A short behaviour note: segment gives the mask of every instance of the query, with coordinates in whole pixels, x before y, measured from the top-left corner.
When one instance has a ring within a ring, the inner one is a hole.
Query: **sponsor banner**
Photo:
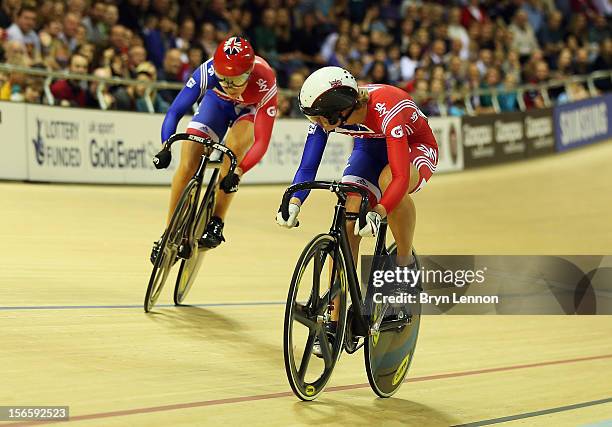
[[[7,179],[22,180],[27,178],[27,153],[24,141],[26,141],[25,124],[26,105],[21,103],[0,102],[0,133],[2,137],[0,141],[0,179]]]
[[[502,160],[496,149],[495,139],[494,118],[497,116],[483,115],[481,116],[464,116],[462,119],[463,159],[465,168],[469,168],[498,163]]]
[[[518,112],[516,113],[507,113],[491,116],[494,120],[494,131],[495,147],[499,161],[503,162],[508,161],[524,159],[526,156],[526,146],[524,132],[523,113]]]
[[[310,122],[303,119],[282,119],[276,121],[270,143],[267,151],[261,162],[245,175],[244,183],[291,183],[300,163]],[[351,136],[332,133],[328,140],[320,166],[317,173],[316,180],[337,180],[341,178],[353,146]]]
[[[461,137],[461,118],[457,117],[431,117],[428,121],[437,141],[439,149],[438,165],[435,172],[441,172],[458,171],[463,169],[463,147]]]
[[[553,111],[551,107],[546,109],[540,109],[530,110],[524,113],[524,125],[526,149],[526,154],[528,158],[540,156],[541,155],[553,153],[555,148],[555,143],[553,121]]]
[[[169,169],[159,171],[154,168],[151,158],[161,149],[159,131],[161,123],[161,116],[141,113],[121,112],[106,112],[78,109],[68,109],[44,106],[27,106],[26,122],[29,179],[34,180],[60,182],[154,184],[169,183],[181,149],[173,149],[174,158]]]
[[[587,144],[612,138],[612,131],[609,124],[612,120],[612,94],[567,104],[560,105],[554,108],[554,120],[556,147],[557,151],[563,151]]]

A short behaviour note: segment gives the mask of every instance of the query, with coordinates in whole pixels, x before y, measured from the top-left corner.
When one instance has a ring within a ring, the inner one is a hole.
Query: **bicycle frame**
[[[360,226],[365,226],[365,216],[369,203],[369,196],[367,190],[352,184],[324,181],[313,181],[292,185],[285,192],[281,206],[281,211],[284,217],[288,219],[288,206],[291,196],[298,191],[308,189],[328,189],[337,195],[338,201],[334,209],[334,215],[329,233],[336,241],[338,246],[345,256],[346,267],[349,290],[357,321],[354,333],[360,336],[368,336],[371,327],[369,317],[364,314],[364,303],[356,268],[348,239],[346,227],[347,216],[345,204],[346,200],[346,193],[358,193],[362,197],[358,218]],[[387,224],[384,220],[380,227],[374,254],[375,256],[383,254],[386,250],[385,244]],[[335,270],[338,259],[334,259],[331,276],[335,278]],[[336,250],[335,256],[339,256]]]
[[[196,179],[197,185],[195,200],[199,200],[205,172],[207,168],[214,168],[213,174],[201,204],[200,209],[204,208],[206,200],[210,197],[211,192],[215,190],[215,186],[210,183],[216,182],[222,162],[222,158],[225,154],[230,160],[230,166],[227,174],[233,174],[237,164],[237,159],[234,153],[227,147],[221,144],[212,142],[210,138],[201,137],[196,135],[184,133],[178,133],[171,136],[163,145],[162,149],[155,157],[158,161],[154,163],[157,168],[164,168],[169,166],[171,159],[171,153],[170,149],[173,143],[177,141],[190,141],[198,143],[209,148],[211,153],[217,150],[222,154],[219,160],[210,160],[210,153],[205,151],[201,157],[199,165],[192,179]],[[199,211],[198,209],[191,209],[189,216],[189,229],[187,234],[188,242],[190,248],[194,247],[193,237],[196,224],[195,218]]]

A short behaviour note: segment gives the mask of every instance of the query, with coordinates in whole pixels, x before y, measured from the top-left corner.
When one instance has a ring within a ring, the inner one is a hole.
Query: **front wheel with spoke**
[[[195,202],[198,184],[195,180],[191,180],[187,185],[181,196],[172,216],[169,224],[165,231],[161,241],[158,254],[151,274],[146,293],[144,303],[144,308],[145,312],[149,312],[153,307],[159,297],[170,271],[175,263],[187,224],[189,221],[189,214]]]
[[[342,351],[347,317],[347,293],[348,285],[345,261],[335,239],[329,235],[321,234],[313,239],[306,247],[302,253],[293,274],[286,305],[284,325],[284,357],[287,376],[293,392],[302,400],[313,400],[322,392],[330,377]],[[336,335],[331,340],[326,332],[326,327],[332,319],[332,306],[337,317]],[[321,349],[320,358],[312,353],[317,338]]]

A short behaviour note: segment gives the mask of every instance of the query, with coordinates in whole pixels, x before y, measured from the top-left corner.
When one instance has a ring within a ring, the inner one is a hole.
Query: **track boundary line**
[[[39,421],[7,424],[13,427],[35,426],[45,424],[107,418],[132,415],[202,407],[280,398],[294,396],[291,391],[244,396],[229,398],[208,400],[129,409],[80,415],[72,417],[67,421],[63,420]],[[501,367],[429,375],[420,377],[408,378],[403,382],[420,382],[451,378],[500,372],[538,367],[606,359],[612,359],[612,354],[601,355],[539,362]],[[328,387],[325,392],[332,392],[364,388],[369,387],[369,383],[362,383]]]
[[[524,413],[484,420],[450,426],[453,427],[477,427],[491,425],[511,421],[529,418],[544,415],[578,409],[612,402],[612,397],[568,405]]]

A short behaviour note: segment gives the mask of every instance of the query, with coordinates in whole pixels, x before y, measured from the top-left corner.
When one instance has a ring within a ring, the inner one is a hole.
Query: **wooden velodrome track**
[[[153,315],[144,315],[141,304],[150,270],[149,247],[161,230],[168,196],[168,188],[0,183],[2,207],[0,226],[0,405],[70,405],[71,425],[98,426],[275,425],[384,425],[435,426],[496,424],[553,426],[612,425],[612,318],[603,316],[426,316],[409,378],[395,398],[377,399],[367,384],[362,352],[341,358],[327,391],[315,402],[301,403],[291,394],[284,372],[282,350],[282,319],[289,278],[301,248],[315,233],[328,230],[333,196],[315,193],[302,211],[300,229],[286,231],[273,222],[283,188],[279,186],[243,187],[235,201],[226,229],[227,243],[210,254],[188,301],[199,306],[171,308],[171,286],[167,286]],[[612,254],[612,141],[561,155],[456,174],[437,175],[416,198],[419,218],[415,245],[421,253],[460,254]]]

